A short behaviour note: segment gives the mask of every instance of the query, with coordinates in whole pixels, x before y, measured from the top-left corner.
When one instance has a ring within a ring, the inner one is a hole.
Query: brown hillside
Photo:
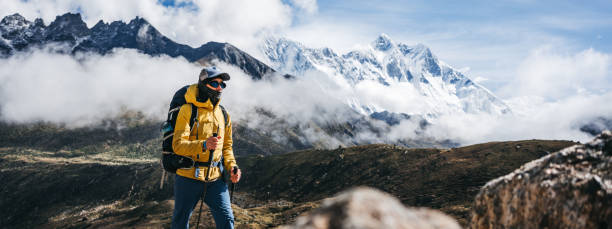
[[[472,201],[478,190],[486,181],[510,172],[526,162],[574,143],[566,141],[532,141],[488,143],[448,150],[432,149],[411,149],[387,145],[371,145],[331,150],[306,150],[281,155],[240,157],[239,163],[244,172],[243,180],[237,187],[235,197],[236,224],[244,228],[265,228],[290,223],[301,213],[319,205],[318,201],[353,186],[364,185],[379,188],[400,198],[404,204],[415,206],[426,206],[440,209],[462,220],[466,218]],[[104,145],[76,150],[43,151],[22,146],[0,148],[0,179],[4,182],[0,189],[0,225],[11,228],[104,227],[145,227],[162,228],[168,226],[172,209],[172,177],[163,190],[159,189],[160,168],[155,158],[158,152],[151,148],[153,143],[151,139],[143,144],[139,143],[124,145]],[[203,224],[211,226],[210,218],[203,217]]]
[[[239,159],[240,164],[245,170],[244,179],[240,186],[240,190],[247,190],[259,198],[268,200],[283,199],[295,202],[313,201],[328,197],[348,188],[361,185],[375,187],[396,196],[405,204],[411,206],[424,206],[442,210],[458,218],[461,224],[466,225],[471,204],[480,187],[490,180],[508,173],[529,161],[574,144],[568,141],[553,141],[529,140],[510,142],[494,142],[446,150],[438,149],[412,149],[388,145],[371,145],[329,150],[308,150],[266,157],[253,156]]]

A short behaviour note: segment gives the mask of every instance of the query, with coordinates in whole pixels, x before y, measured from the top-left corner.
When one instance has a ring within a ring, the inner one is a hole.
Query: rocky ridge
[[[101,20],[91,28],[87,27],[80,14],[67,13],[58,17],[46,27],[42,19],[36,19],[32,23],[19,14],[15,14],[4,17],[0,22],[0,57],[7,57],[29,49],[51,44],[67,46],[56,51],[64,53],[92,52],[104,55],[109,53],[116,48],[123,48],[136,49],[148,55],[167,55],[171,57],[182,57],[191,62],[207,63],[216,60],[223,61],[238,67],[255,79],[261,79],[266,75],[275,72],[272,68],[243,51],[228,43],[209,42],[196,48],[174,42],[162,34],[145,19],[137,17],[126,23],[119,21],[108,23]]]
[[[570,147],[528,163],[515,171],[507,175],[488,182],[477,195],[472,213],[471,228],[612,228],[612,135],[611,131],[605,131],[589,143]]]

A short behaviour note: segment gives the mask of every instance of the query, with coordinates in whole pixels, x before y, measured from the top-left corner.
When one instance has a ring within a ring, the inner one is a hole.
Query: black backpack
[[[194,162],[191,158],[175,154],[172,145],[175,125],[178,114],[182,105],[186,104],[185,95],[189,86],[187,85],[178,90],[174,95],[171,101],[167,119],[161,126],[161,130],[163,138],[162,143],[162,153],[161,164],[164,170],[171,173],[176,173],[176,169],[187,169],[194,166]],[[197,118],[197,107],[193,104],[191,104],[192,108],[192,114],[191,112],[189,127],[193,128]],[[228,116],[224,107],[220,105],[219,106],[222,110],[226,128],[228,124]],[[218,163],[221,168],[219,169],[223,169],[222,163]],[[221,162],[224,160],[221,157]]]

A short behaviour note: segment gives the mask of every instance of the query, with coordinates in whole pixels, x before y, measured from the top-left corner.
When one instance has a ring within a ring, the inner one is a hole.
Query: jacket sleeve
[[[192,129],[189,125],[192,110],[192,106],[188,104],[184,104],[180,109],[177,118],[175,126],[173,139],[172,144],[174,152],[179,155],[186,156],[190,156],[194,158],[199,154],[203,153],[203,144],[204,140],[190,140],[191,129]],[[196,125],[196,123],[193,124]]]
[[[232,168],[237,165],[234,155],[233,150],[232,128],[232,123],[229,114],[228,115],[228,123],[226,126],[224,139],[222,153],[223,151],[224,163],[225,169],[228,169],[225,171],[231,171]]]

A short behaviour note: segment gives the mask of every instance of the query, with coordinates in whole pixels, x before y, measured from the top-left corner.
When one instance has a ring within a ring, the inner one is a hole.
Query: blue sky
[[[453,31],[457,32],[453,39],[459,39],[478,40],[493,44],[511,42],[521,37],[505,36],[512,33],[519,35],[521,30],[545,34],[565,39],[572,42],[581,48],[590,47],[606,52],[612,51],[612,42],[608,42],[612,35],[612,2],[608,1],[502,1],[332,1],[324,0],[318,2],[320,16],[335,20],[352,21],[358,24],[370,25],[378,28],[377,33],[385,32],[389,34],[406,35],[413,33],[433,33],[441,31]],[[481,28],[496,27],[508,30],[504,35],[480,33]]]

